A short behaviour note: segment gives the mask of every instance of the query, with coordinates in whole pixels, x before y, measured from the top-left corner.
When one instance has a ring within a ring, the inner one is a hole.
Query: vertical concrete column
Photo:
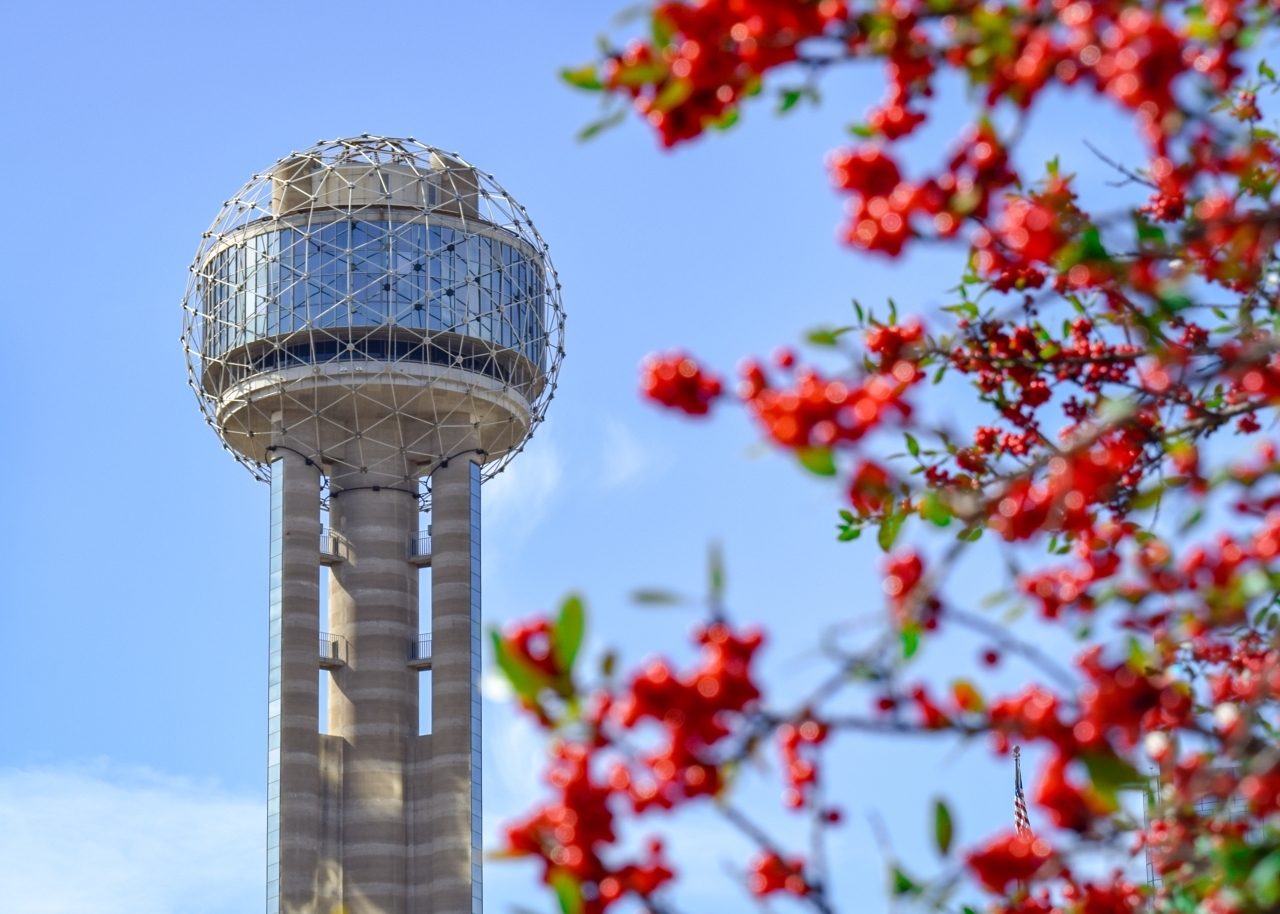
[[[269,721],[268,914],[312,914],[315,910],[315,879],[320,841],[318,691],[319,537],[320,529],[319,468],[289,449],[277,448],[272,453],[272,521]]]
[[[425,734],[411,741],[409,786],[411,794],[411,807],[409,849],[409,893],[408,914],[431,914],[432,906],[431,833],[430,806],[432,796],[430,775],[431,749],[431,735]]]
[[[481,860],[479,842],[480,796],[479,613],[479,463],[482,459],[470,435],[452,449],[453,456],[432,474],[432,721],[430,773],[431,793],[428,815],[431,844],[432,914],[479,914],[482,902]]]
[[[418,571],[409,564],[409,536],[417,530],[417,498],[415,484],[353,472],[331,478],[330,520],[332,529],[349,543],[349,558],[331,568],[329,604],[333,630],[349,641],[348,665],[334,672],[330,694],[330,733],[344,738],[342,834],[342,896],[346,914],[407,914],[407,812],[406,770],[411,738],[417,735],[418,711],[417,673],[408,667],[410,642],[418,637]]]

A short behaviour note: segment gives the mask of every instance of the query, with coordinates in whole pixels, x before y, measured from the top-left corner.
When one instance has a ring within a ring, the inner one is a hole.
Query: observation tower
[[[479,914],[483,903],[481,852],[481,482],[500,472],[529,439],[551,401],[564,352],[564,310],[546,246],[521,206],[486,173],[459,157],[409,139],[364,136],[321,143],[277,161],[226,202],[196,251],[183,304],[188,375],[203,414],[228,451],[270,489],[269,708],[267,914]],[[419,674],[431,670],[431,733],[419,734]],[[430,568],[430,625],[419,625],[419,574]],[[320,670],[327,671],[327,732],[320,732]]]

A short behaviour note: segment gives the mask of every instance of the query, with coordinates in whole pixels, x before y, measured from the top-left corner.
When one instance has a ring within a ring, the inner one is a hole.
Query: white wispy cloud
[[[497,523],[520,539],[527,535],[544,518],[563,477],[564,464],[551,429],[551,422],[547,422],[540,428],[535,443],[515,458],[507,469],[484,486],[484,511],[487,523]]]
[[[489,730],[489,766],[497,776],[495,804],[485,812],[499,820],[523,813],[532,806],[535,799],[544,795],[545,788],[542,782],[542,775],[548,763],[547,740],[544,732],[538,729],[528,716],[508,705],[499,707],[487,706]]]
[[[642,444],[625,424],[613,418],[607,420],[604,427],[603,456],[601,462],[602,475],[601,480],[605,488],[617,487],[636,477],[654,462],[654,454]]]
[[[265,802],[228,792],[217,787],[141,769],[123,769],[105,762],[91,766],[0,769],[0,898],[6,911],[23,914],[229,914],[261,909],[265,896]]]

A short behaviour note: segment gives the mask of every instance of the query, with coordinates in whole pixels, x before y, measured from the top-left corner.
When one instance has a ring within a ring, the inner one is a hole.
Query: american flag
[[[1020,767],[1020,747],[1014,747],[1015,773],[1015,790],[1014,807],[1015,829],[1018,835],[1024,837],[1031,837],[1031,830],[1025,800]]]

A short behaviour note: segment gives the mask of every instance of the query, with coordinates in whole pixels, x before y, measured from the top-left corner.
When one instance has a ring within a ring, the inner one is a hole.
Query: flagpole
[[[1029,840],[1032,836],[1025,800],[1020,764],[1020,747],[1014,746],[1013,751],[1015,766],[1015,786],[1014,808],[1015,832],[1019,837]],[[1020,880],[1018,885],[1023,895],[1029,895],[1029,884]]]
[[[1015,765],[1015,789],[1014,808],[1015,830],[1018,835],[1028,839],[1032,835],[1026,806],[1020,766],[1020,747],[1015,746],[1013,750]]]

